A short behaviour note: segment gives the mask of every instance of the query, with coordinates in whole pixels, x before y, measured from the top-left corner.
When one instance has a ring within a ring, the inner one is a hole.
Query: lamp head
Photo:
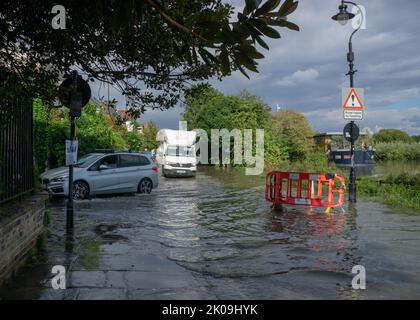
[[[339,13],[338,13],[332,17],[333,20],[338,21],[341,25],[345,25],[347,22],[355,17],[355,14],[351,13],[350,14],[347,10],[347,4],[346,6],[343,2],[339,7]]]

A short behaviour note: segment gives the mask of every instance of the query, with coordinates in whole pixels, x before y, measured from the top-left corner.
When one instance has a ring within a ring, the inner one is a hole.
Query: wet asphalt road
[[[61,201],[50,202],[51,234],[47,242],[45,261],[26,267],[6,286],[0,289],[0,297],[4,299],[24,298],[32,299],[347,299],[420,298],[420,217],[406,212],[396,212],[376,203],[360,201],[356,206],[334,211],[329,216],[317,209],[290,208],[284,213],[274,213],[264,199],[264,177],[247,177],[235,170],[223,171],[203,167],[195,179],[160,179],[160,187],[149,195],[128,195],[100,198],[77,202],[75,210],[75,229],[73,235],[65,235],[65,207]],[[67,290],[55,290],[51,289],[52,265],[64,265],[67,270]],[[351,283],[353,275],[351,271],[354,265],[362,265],[366,268],[367,290],[352,290]]]

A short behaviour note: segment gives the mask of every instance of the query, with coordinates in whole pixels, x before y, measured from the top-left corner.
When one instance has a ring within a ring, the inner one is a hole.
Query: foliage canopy
[[[302,114],[293,110],[286,109],[278,112],[272,117],[272,130],[283,138],[289,147],[289,155],[291,160],[303,160],[313,150],[313,138],[314,132],[305,116]]]
[[[257,72],[257,60],[265,57],[256,48],[270,49],[264,38],[281,38],[276,27],[284,27],[294,30],[299,30],[298,26],[286,19],[298,7],[298,2],[291,0],[246,0],[243,10],[234,16],[234,7],[219,0],[106,0],[86,1],[78,0],[65,2],[66,16],[66,28],[57,30],[52,27],[52,20],[56,13],[51,13],[53,6],[57,4],[55,0],[2,0],[0,6],[0,67],[11,70],[23,79],[36,79],[38,93],[42,96],[51,94],[50,85],[76,65],[90,78],[116,84],[127,99],[135,116],[149,108],[165,109],[173,106],[177,101],[188,80],[198,81],[215,76],[221,78],[236,70],[246,74],[246,70]]]
[[[82,156],[95,151],[97,149],[115,149],[119,150],[128,149],[135,151],[150,150],[156,147],[156,142],[154,138],[158,129],[152,122],[145,125],[144,134],[137,131],[128,132],[124,125],[117,123],[116,119],[110,116],[92,102],[85,106],[82,116],[77,119],[77,138],[79,142],[79,155]],[[37,175],[44,171],[47,165],[51,168],[64,165],[65,159],[65,154],[64,141],[69,137],[69,116],[67,110],[51,110],[38,99],[34,101],[34,142],[35,162],[37,171]],[[153,140],[150,136],[154,135]]]
[[[397,141],[404,142],[413,142],[414,140],[405,132],[401,130],[393,129],[381,129],[380,131],[373,136],[375,142],[379,143],[380,142],[386,142],[384,143],[393,142],[399,142]]]

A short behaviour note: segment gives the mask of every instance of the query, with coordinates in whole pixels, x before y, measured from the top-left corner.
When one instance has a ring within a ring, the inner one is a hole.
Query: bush
[[[375,142],[383,142],[387,143],[392,142],[399,142],[397,141],[404,142],[413,142],[413,139],[405,132],[400,130],[394,129],[381,129],[380,131],[373,136]]]
[[[84,107],[81,117],[76,120],[77,128],[77,136],[79,143],[79,154],[82,155],[92,152],[96,149],[124,149],[128,147],[124,137],[126,130],[124,127],[116,125],[110,116],[106,115],[101,109],[98,113],[96,110],[96,104],[90,103]],[[69,119],[66,114],[66,119]]]
[[[50,168],[65,165],[65,140],[69,138],[69,118],[67,110],[62,110],[52,109],[38,100],[34,100],[34,140],[35,162],[35,174],[37,176],[46,169],[46,161]],[[102,110],[97,113],[95,104],[89,103],[83,110],[82,116],[76,119],[76,135],[79,142],[79,157],[98,149],[126,149],[132,143],[135,135],[140,135],[140,133],[133,133],[129,135],[124,127],[115,124],[110,116],[106,115]],[[141,138],[136,137],[137,141]]]
[[[281,110],[272,117],[272,128],[274,132],[281,136],[289,147],[289,158],[293,161],[300,161],[305,159],[311,152],[314,146],[313,139],[314,131],[310,126],[308,121],[303,114],[292,110]]]
[[[420,173],[413,175],[410,174],[406,172],[395,176],[391,175],[387,176],[385,180],[386,183],[391,184],[396,184],[403,185],[412,186],[420,188]]]
[[[376,151],[375,156],[376,160],[380,161],[395,160],[411,160],[420,161],[420,143],[418,142],[407,143],[401,142],[392,142],[388,143],[377,143],[375,146]]]
[[[279,135],[272,132],[271,128],[266,128],[264,135],[264,157],[266,165],[271,168],[278,168],[286,164],[288,160],[288,154],[289,150],[284,141]]]
[[[139,151],[143,149],[142,147],[143,147],[144,142],[141,135],[137,132],[133,131],[131,132],[127,132],[125,138],[126,139],[129,150],[135,151]]]
[[[396,207],[404,207],[413,209],[417,212],[420,212],[420,174],[415,175],[411,175],[404,173],[397,176],[387,176],[384,181],[378,181],[371,177],[364,177],[359,180],[357,184],[358,188],[358,193],[362,196]]]
[[[328,164],[328,159],[324,151],[316,150],[307,155],[305,159],[300,161],[291,162],[286,168],[288,171],[309,172],[325,172],[336,171],[336,167],[330,167]]]

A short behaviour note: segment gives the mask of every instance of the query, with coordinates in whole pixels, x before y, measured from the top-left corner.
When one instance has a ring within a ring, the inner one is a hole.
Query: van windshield
[[[172,146],[167,148],[167,152],[166,155],[171,156],[192,157],[194,156],[194,154],[193,147],[192,147]]]

